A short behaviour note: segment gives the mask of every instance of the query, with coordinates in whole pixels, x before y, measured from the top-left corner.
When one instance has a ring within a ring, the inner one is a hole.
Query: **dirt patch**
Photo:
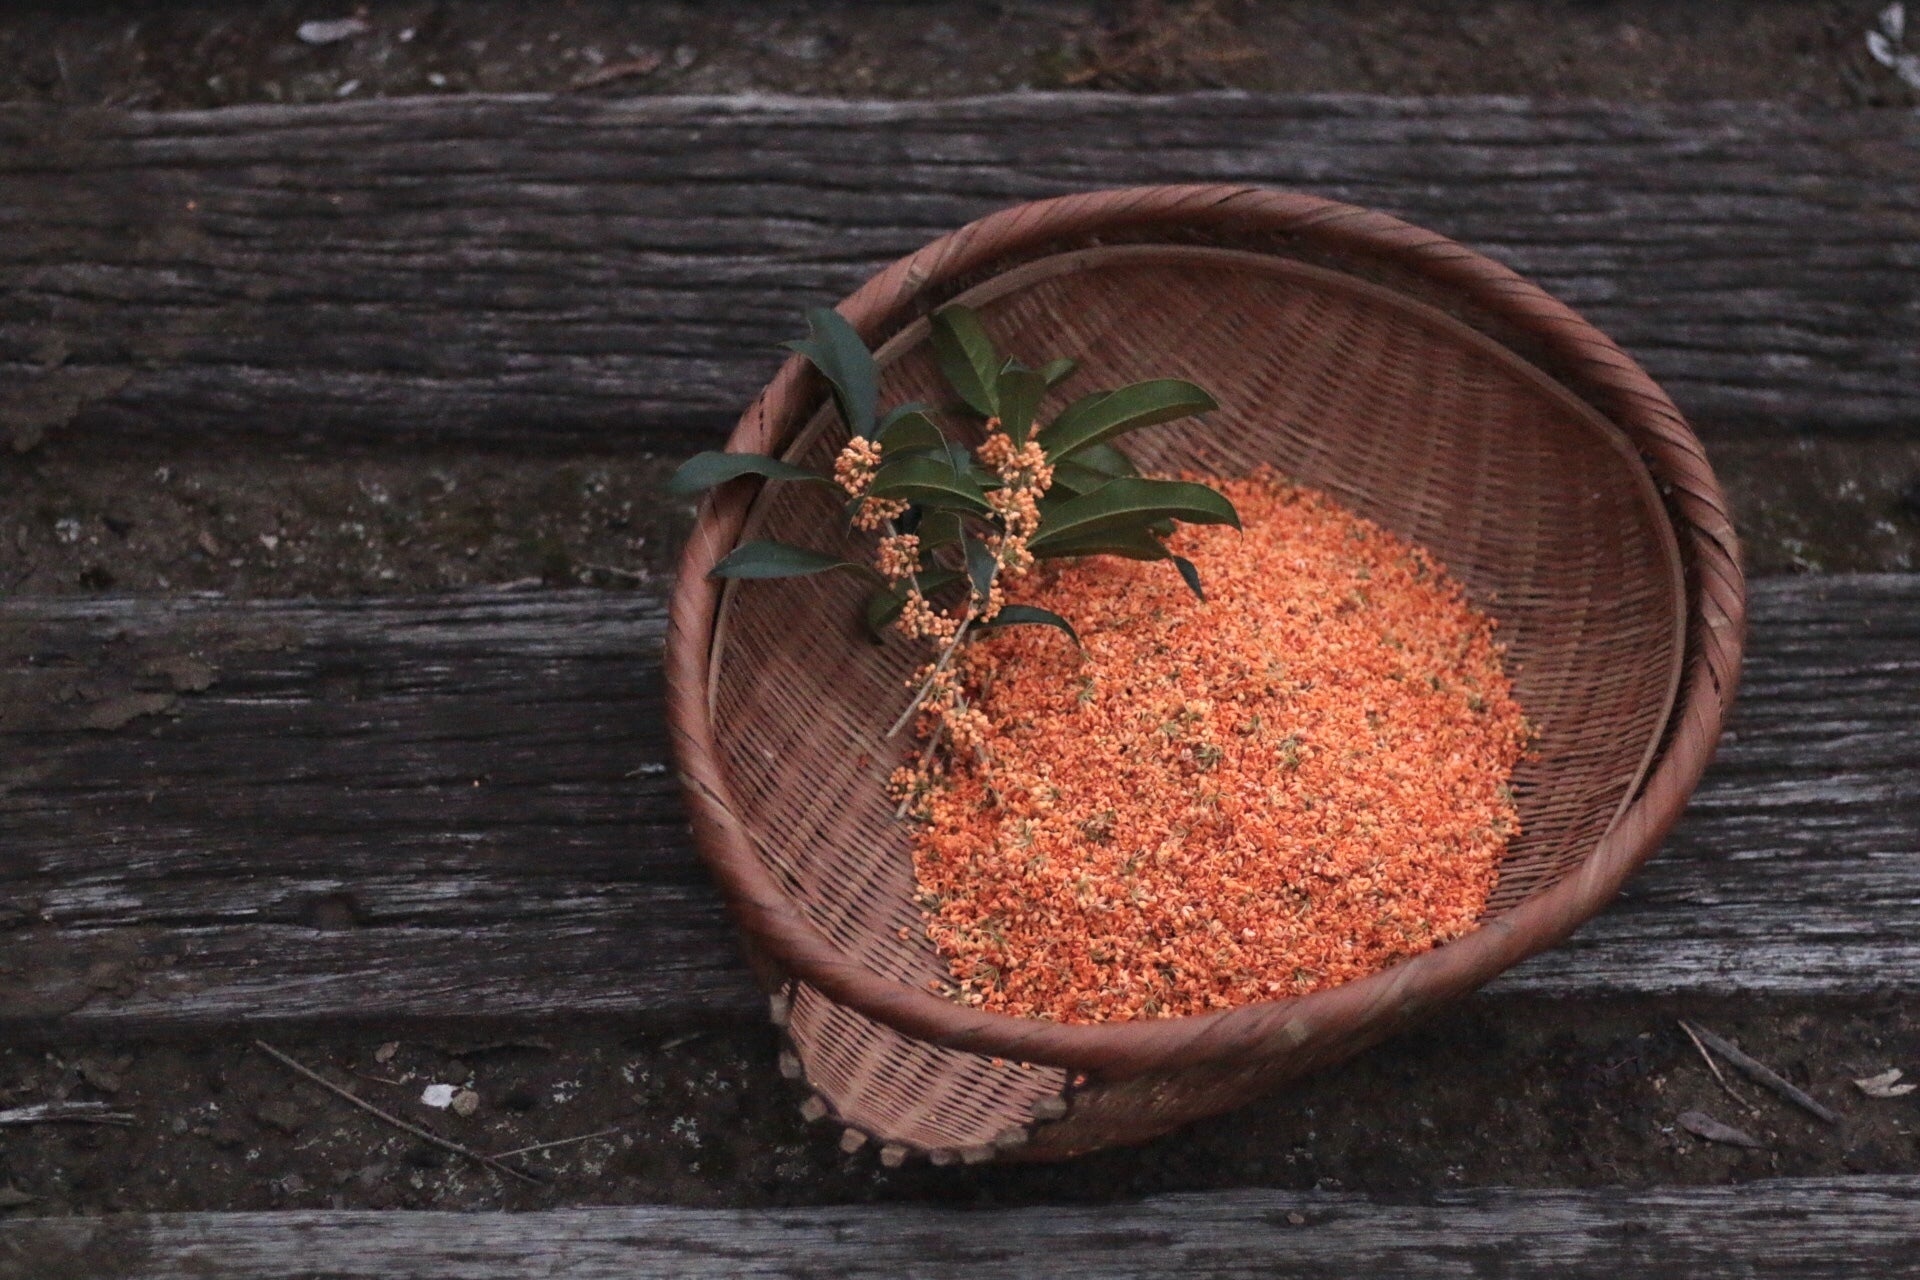
[[[1204,87],[1397,94],[1499,94],[1628,100],[1773,99],[1832,105],[1911,105],[1916,94],[1868,56],[1864,36],[1881,4],[1616,0],[1605,4],[1499,0],[1422,7],[1389,0],[1258,2],[1251,0],[1135,0],[1127,5],[1068,0],[936,0],[910,5],[854,0],[712,0],[706,3],[627,3],[599,0],[533,5],[520,0],[410,0],[362,5],[120,2],[80,7],[50,3],[16,6],[0,15],[0,100],[168,109],[471,92],[717,93],[764,92],[915,98],[1027,89],[1167,90]],[[363,15],[360,29],[302,25]]]
[[[440,447],[297,448],[269,442],[226,440],[185,448],[161,442],[74,435],[55,437],[27,455],[0,454],[0,592],[60,595],[207,591],[261,597],[409,594],[508,584],[662,590],[691,519],[692,504],[662,499],[662,483],[678,460],[634,448],[546,455]],[[1920,566],[1920,440],[1757,435],[1711,440],[1708,450],[1733,506],[1751,573],[1905,571]]]
[[[772,1033],[742,1027],[694,1034],[571,1028],[480,1044],[414,1040],[406,1028],[327,1039],[271,1038],[276,1047],[395,1114],[486,1153],[599,1134],[512,1160],[544,1181],[527,1186],[388,1127],[307,1083],[235,1035],[189,1044],[130,1044],[0,1052],[0,1108],[63,1098],[101,1100],[135,1117],[129,1128],[69,1124],[0,1131],[0,1185],[30,1197],[11,1212],[35,1215],[143,1210],[381,1207],[475,1209],[656,1202],[713,1207],[930,1199],[949,1203],[1106,1202],[1153,1193],[1248,1185],[1393,1193],[1471,1185],[1583,1186],[1718,1183],[1770,1176],[1916,1171],[1920,1101],[1868,1099],[1849,1082],[1896,1065],[1920,1066],[1920,1035],[1893,1004],[1672,1006],[1661,1002],[1543,1003],[1481,999],[1332,1073],[1153,1143],[1057,1165],[881,1169],[871,1150],[844,1154],[832,1123],[804,1124],[797,1087],[777,1075]],[[1738,1086],[1753,1106],[1737,1104],[1713,1080],[1674,1020],[1680,1014],[1711,1025],[1845,1114],[1831,1127],[1752,1086]],[[1678,1122],[1698,1109],[1757,1138],[1760,1150],[1700,1141]],[[419,1101],[434,1083],[472,1090],[477,1104],[469,1117]]]
[[[215,592],[246,596],[403,594],[509,583],[623,589],[649,585],[668,573],[691,518],[691,504],[661,500],[662,483],[678,461],[639,451],[549,457],[450,449],[294,449],[234,441],[183,449],[166,444],[57,438],[27,455],[0,456],[0,593]]]

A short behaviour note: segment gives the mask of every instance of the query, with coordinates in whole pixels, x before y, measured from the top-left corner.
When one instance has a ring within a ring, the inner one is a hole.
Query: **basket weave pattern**
[[[1522,824],[1481,927],[1465,937],[1370,978],[1303,997],[1188,1018],[1075,1027],[968,1010],[926,990],[944,971],[919,925],[905,831],[880,793],[904,746],[881,736],[908,697],[903,681],[922,656],[904,641],[866,645],[857,629],[862,587],[842,574],[718,587],[705,573],[743,537],[776,537],[864,555],[832,496],[810,486],[729,487],[704,508],[682,565],[668,642],[669,713],[694,827],[765,980],[790,994],[788,1031],[811,1084],[842,1123],[884,1141],[946,1157],[1055,1156],[1148,1137],[1349,1055],[1564,937],[1606,903],[1670,828],[1710,757],[1738,674],[1745,597],[1731,528],[1712,471],[1677,410],[1635,363],[1572,312],[1500,265],[1388,216],[1292,194],[1223,186],[1101,192],[1018,207],[966,227],[881,272],[840,308],[880,355],[884,401],[940,399],[923,316],[958,296],[1018,355],[1079,359],[1070,392],[1152,376],[1189,377],[1217,395],[1220,411],[1129,436],[1126,447],[1144,469],[1233,475],[1267,462],[1433,551],[1501,624],[1518,697],[1540,736],[1514,781]],[[740,423],[730,446],[825,466],[845,439],[814,376],[789,361]]]

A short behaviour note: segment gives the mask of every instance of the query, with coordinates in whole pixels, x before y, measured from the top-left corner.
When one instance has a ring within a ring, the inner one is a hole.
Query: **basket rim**
[[[1370,1022],[1385,1030],[1480,985],[1520,960],[1557,943],[1606,905],[1672,828],[1712,756],[1737,683],[1745,629],[1745,583],[1726,502],[1698,441],[1669,397],[1625,352],[1572,310],[1516,272],[1447,238],[1382,213],[1302,193],[1246,186],[1190,185],[1096,191],[1013,206],[970,223],[890,265],[837,307],[869,344],[914,317],[923,290],[1076,235],[1167,226],[1292,236],[1311,247],[1383,259],[1444,286],[1531,338],[1602,401],[1604,414],[1630,438],[1667,498],[1669,519],[1690,563],[1684,680],[1660,750],[1639,791],[1579,868],[1457,940],[1362,979],[1303,995],[1177,1018],[1069,1025],[981,1011],[873,972],[838,948],[807,919],[761,862],[732,801],[709,712],[710,656],[722,589],[706,573],[736,544],[758,485],[733,483],[706,498],[683,553],[670,608],[665,665],[669,730],[696,840],[751,948],[790,976],[904,1034],[956,1049],[1117,1077],[1215,1062],[1250,1061]],[[814,400],[808,365],[797,356],[785,362],[730,435],[728,451],[778,452]]]

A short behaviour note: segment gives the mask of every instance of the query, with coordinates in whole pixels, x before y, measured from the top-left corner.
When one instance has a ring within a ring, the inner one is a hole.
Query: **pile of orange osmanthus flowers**
[[[1099,559],[1044,563],[1008,595],[1071,619],[1085,651],[1052,628],[1012,627],[965,648],[961,676],[988,722],[983,753],[958,755],[930,796],[912,842],[925,926],[952,972],[951,995],[972,1006],[1072,1023],[1173,1016],[1298,994],[1365,976],[1469,930],[1484,908],[1507,843],[1520,829],[1508,782],[1529,736],[1489,620],[1427,553],[1313,492],[1266,472],[1218,485],[1239,509],[1245,528],[1181,527],[1170,546],[1197,564],[1207,595],[1199,601],[1166,563]]]

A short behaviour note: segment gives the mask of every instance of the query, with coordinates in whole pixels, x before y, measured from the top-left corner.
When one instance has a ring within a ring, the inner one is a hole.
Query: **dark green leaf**
[[[1092,492],[1072,498],[1044,513],[1042,527],[1029,545],[1037,553],[1045,546],[1064,540],[1075,540],[1114,531],[1135,529],[1165,517],[1192,523],[1239,525],[1237,513],[1228,499],[1204,484],[1130,477],[1112,480]]]
[[[668,492],[680,496],[697,494],[741,476],[752,475],[779,480],[805,480],[831,484],[828,478],[768,456],[758,454],[705,451],[690,458],[680,466],[668,483]]]
[[[883,458],[895,457],[910,451],[934,450],[945,453],[946,440],[936,424],[923,413],[913,412],[893,417],[892,421],[879,429],[876,440],[881,448]]]
[[[1048,610],[1032,605],[1010,604],[1002,607],[991,621],[979,625],[989,628],[1016,625],[1045,625],[1061,630],[1078,646],[1084,647],[1071,624],[1063,617]]]
[[[947,459],[921,454],[884,463],[875,474],[867,494],[879,498],[902,498],[940,509],[971,511],[984,514],[990,510],[980,486],[969,476],[958,473]]]
[[[1021,367],[1000,373],[997,385],[997,392],[1002,427],[1016,444],[1024,444],[1046,389],[1045,381],[1039,373]]]
[[[1071,462],[1112,477],[1138,476],[1139,472],[1129,457],[1110,444],[1096,444],[1075,450]]]
[[[1062,459],[1090,446],[1108,441],[1126,432],[1217,407],[1217,402],[1201,388],[1184,380],[1166,379],[1137,383],[1115,391],[1095,393],[1074,402],[1039,434],[1050,460]]]
[[[1176,568],[1185,582],[1196,597],[1204,602],[1205,597],[1198,571],[1191,561],[1181,556],[1175,555],[1171,557]]]
[[[1076,361],[1068,358],[1062,358],[1048,362],[1039,371],[1048,389],[1057,386],[1074,372],[1078,366]]]
[[[1110,482],[1115,477],[1083,465],[1076,459],[1060,461],[1054,465],[1052,484],[1048,492],[1049,496],[1060,495],[1068,497],[1089,493]]]
[[[1162,542],[1146,529],[1112,529],[1078,538],[1064,538],[1044,546],[1031,545],[1032,554],[1041,559],[1068,558],[1099,555],[1109,555],[1138,560],[1160,560],[1168,558],[1170,554]]]
[[[917,532],[922,550],[926,552],[940,546],[959,543],[964,535],[960,517],[955,512],[943,510],[928,513],[922,521]]]
[[[807,339],[787,344],[789,348],[810,360],[829,381],[847,427],[853,435],[871,438],[876,429],[878,375],[870,352],[849,323],[838,312],[828,308],[815,308],[806,313],[811,332]]]
[[[911,414],[925,415],[932,412],[932,408],[923,402],[913,401],[896,406],[880,417],[877,426],[877,433],[884,433],[886,429],[901,419]]]
[[[984,600],[989,596],[997,567],[993,553],[979,540],[968,536],[963,542],[970,582],[975,594],[979,599]]]
[[[843,568],[865,576],[878,576],[870,567],[808,549],[774,541],[760,540],[740,544],[711,570],[709,576],[720,578],[765,579],[804,576]]]
[[[967,405],[984,418],[998,415],[997,381],[1002,361],[975,313],[965,306],[952,305],[933,315],[931,339],[937,362],[948,383]]]

